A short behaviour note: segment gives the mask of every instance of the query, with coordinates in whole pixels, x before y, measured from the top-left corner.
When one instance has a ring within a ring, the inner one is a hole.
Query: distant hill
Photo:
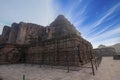
[[[106,46],[101,44],[101,45],[98,46],[98,48],[106,48]]]
[[[120,43],[116,43],[118,44],[115,44],[111,46],[109,46],[115,48],[116,52],[119,53],[120,53]]]
[[[102,44],[98,46],[98,48],[102,48],[111,47],[115,49],[117,53],[120,53],[120,43],[115,44],[110,46],[102,45]]]

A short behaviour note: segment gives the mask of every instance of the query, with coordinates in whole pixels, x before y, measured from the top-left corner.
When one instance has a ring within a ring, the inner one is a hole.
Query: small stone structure
[[[120,54],[116,54],[118,55],[114,55],[113,58],[115,60],[120,60]]]
[[[120,55],[114,55],[113,58],[115,60],[120,60]]]

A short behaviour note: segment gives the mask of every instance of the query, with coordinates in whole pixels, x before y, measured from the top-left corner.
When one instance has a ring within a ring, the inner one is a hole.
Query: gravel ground
[[[120,60],[113,60],[113,58],[111,57],[103,57],[103,59],[100,65],[100,66],[96,72],[95,70],[96,74],[95,76],[92,75],[91,68],[82,68],[81,70],[77,71],[70,71],[68,74],[67,70],[52,68],[49,66],[44,66],[40,67],[39,65],[35,65],[33,66],[29,65],[25,66],[24,64],[20,64],[6,65],[0,65],[0,77],[4,79],[2,80],[23,80],[23,75],[25,75],[25,80],[120,80]]]

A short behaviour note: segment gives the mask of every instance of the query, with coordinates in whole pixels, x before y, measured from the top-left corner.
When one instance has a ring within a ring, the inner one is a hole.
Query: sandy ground
[[[111,57],[104,57],[101,64],[100,65],[97,71],[95,71],[96,73],[94,77],[92,74],[91,68],[82,68],[81,70],[77,71],[70,71],[68,74],[67,70],[53,68],[53,69],[49,66],[42,66],[41,69],[39,65],[33,65],[35,66],[28,65],[26,66],[23,64],[6,65],[0,65],[0,77],[4,78],[2,79],[5,80],[23,80],[23,74],[25,74],[25,76],[26,80],[120,80],[120,60],[113,60],[113,58]]]

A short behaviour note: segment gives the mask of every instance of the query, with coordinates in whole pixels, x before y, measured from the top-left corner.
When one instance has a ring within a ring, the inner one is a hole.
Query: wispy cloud
[[[85,14],[86,8],[88,6],[84,6],[86,7],[81,8],[80,12],[76,13],[76,15],[74,17],[73,22],[76,27],[79,27],[77,26],[81,27],[80,26],[86,18],[88,17],[82,15]],[[77,20],[78,19],[80,20]]]
[[[78,8],[79,5],[81,4],[82,0],[77,0],[73,2],[74,3],[69,4],[67,9],[68,11],[67,10],[67,15],[69,15],[70,20],[72,16],[72,11],[73,13],[75,9]]]
[[[108,39],[108,38],[113,36],[117,34],[120,34],[120,24],[116,26],[118,26],[118,27],[112,30],[110,30],[101,34],[97,36],[93,36],[95,37],[88,39],[93,42],[98,41],[102,41]],[[120,37],[119,38],[120,40]]]
[[[95,36],[98,36],[105,33],[105,32],[108,31],[109,28],[114,27],[116,26],[116,21],[114,21],[114,22],[109,24],[109,25],[104,26],[102,29],[93,33],[94,35],[91,35],[90,38],[96,37]],[[117,25],[118,25],[118,24]],[[117,26],[118,27],[118,26]],[[89,37],[88,38],[89,38]]]
[[[110,16],[114,13],[116,9],[120,8],[120,2],[113,7],[104,13],[106,14],[102,15],[104,16],[102,17],[92,24],[88,25],[89,29],[86,29],[86,33],[87,31],[86,35],[87,35],[93,32],[94,30],[93,29],[100,25]]]
[[[120,35],[119,37],[120,31],[120,24],[114,25],[114,24],[107,26],[106,29],[109,27],[117,27],[111,30],[106,31],[104,32],[105,27],[101,32],[100,30],[101,34],[97,33],[99,34],[96,34],[92,37],[87,38],[91,43],[92,41],[92,43],[95,49],[96,47],[97,49],[98,45],[102,44],[107,45],[111,45],[116,43],[120,43]],[[102,32],[103,32],[103,33],[102,34]]]
[[[91,43],[95,46],[92,47],[96,48],[101,44],[109,46],[117,43],[120,43],[120,37],[114,37],[116,38],[112,38],[105,40],[94,42]]]

